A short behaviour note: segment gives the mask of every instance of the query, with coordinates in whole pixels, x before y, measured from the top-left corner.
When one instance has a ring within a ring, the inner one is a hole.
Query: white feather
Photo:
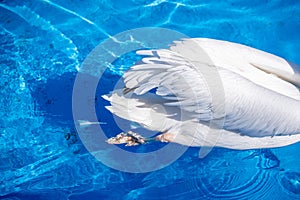
[[[142,60],[143,64],[133,66],[124,75],[124,82],[127,88],[132,89],[131,94],[124,94],[119,90],[112,93],[110,97],[104,96],[112,104],[108,108],[111,112],[121,117],[140,124],[148,129],[163,132],[169,132],[176,136],[173,141],[184,145],[201,146],[211,146],[215,145],[228,148],[241,149],[266,148],[283,146],[300,141],[300,93],[298,88],[300,81],[300,76],[296,65],[292,65],[282,58],[253,48],[238,44],[210,39],[194,38],[175,42],[169,49],[149,50],[138,51],[137,54],[149,56]],[[210,120],[225,117],[224,124],[221,130],[215,130],[209,127]],[[224,91],[224,101],[216,101],[213,90],[217,90],[217,95],[221,96]],[[156,94],[148,93],[152,88],[157,88]],[[223,85],[217,83],[219,78]],[[156,109],[156,105],[160,105],[160,109]],[[225,106],[223,111],[221,106]]]

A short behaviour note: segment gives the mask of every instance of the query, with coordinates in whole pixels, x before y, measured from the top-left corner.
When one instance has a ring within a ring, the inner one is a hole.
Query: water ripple
[[[300,173],[296,172],[287,171],[287,172],[282,173],[280,177],[280,181],[281,185],[285,190],[286,191],[291,194],[300,196]]]
[[[262,153],[248,159],[243,159],[247,153],[234,151],[214,150],[210,157],[201,160],[197,158],[198,151],[190,158],[188,154],[167,168],[148,174],[129,174],[112,170],[98,162],[91,156],[83,152],[83,148],[75,138],[65,141],[63,128],[46,123],[47,119],[32,92],[41,93],[40,98],[46,102],[50,95],[42,91],[54,87],[58,87],[52,96],[62,99],[62,95],[72,90],[63,88],[62,94],[55,94],[62,90],[59,84],[50,84],[43,88],[43,83],[62,81],[56,77],[65,78],[70,76],[60,76],[79,68],[79,64],[94,47],[106,38],[114,39],[112,35],[133,28],[155,26],[159,26],[179,31],[193,37],[208,37],[228,40],[243,43],[281,56],[299,63],[299,49],[300,7],[298,1],[270,1],[262,4],[260,0],[246,1],[235,0],[225,1],[160,0],[126,0],[72,1],[46,0],[34,1],[30,0],[14,1],[5,0],[0,2],[0,70],[1,78],[0,105],[5,105],[0,107],[0,195],[12,194],[6,198],[19,199],[41,194],[40,199],[49,199],[48,193],[62,193],[54,198],[83,199],[98,194],[99,198],[156,199],[182,199],[186,197],[190,199],[299,199],[299,173],[294,154],[299,149],[294,149],[289,157],[279,156],[281,162],[268,153]],[[135,62],[130,54],[116,61],[111,69],[115,74],[119,74]],[[284,164],[295,171],[279,171],[278,166]],[[105,83],[110,84],[111,75]],[[57,121],[57,116],[53,116],[53,121]],[[22,196],[25,192],[29,192],[28,196]]]
[[[173,165],[166,170],[163,170],[150,174],[143,179],[143,187],[137,188],[128,193],[125,198],[128,199],[136,198],[141,199],[156,199],[159,193],[159,199],[179,198],[184,196],[188,196],[192,199],[250,199],[255,196],[263,199],[267,198],[271,191],[275,191],[274,180],[275,182],[279,171],[278,169],[266,170],[259,168],[255,168],[256,163],[260,159],[252,157],[251,159],[243,160],[240,153],[234,152],[227,152],[222,159],[218,158],[203,160],[185,159],[180,162]],[[184,172],[178,169],[182,164],[186,167]]]
[[[41,29],[48,32],[53,35],[51,38],[53,42],[53,46],[54,48],[63,52],[71,59],[74,61],[74,65],[76,69],[79,69],[79,65],[78,56],[79,52],[76,46],[71,39],[61,32],[54,26],[50,23],[52,22],[47,21],[38,14],[33,11],[29,8],[25,6],[22,6],[10,7],[6,5],[0,3],[0,7],[2,7],[16,14],[25,20],[31,25],[33,26]]]
[[[114,38],[103,29],[92,21],[73,11],[60,5],[50,1],[51,0],[41,0],[57,8],[62,10],[75,16],[78,17],[84,21],[94,26],[105,35],[110,38]]]

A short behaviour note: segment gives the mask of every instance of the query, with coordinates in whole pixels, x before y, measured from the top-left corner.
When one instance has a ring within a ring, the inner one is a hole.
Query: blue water
[[[0,7],[0,122],[0,195],[2,199],[172,199],[300,199],[300,144],[269,150],[261,150],[237,151],[219,148],[215,148],[203,159],[198,158],[199,148],[190,148],[180,158],[170,165],[162,169],[146,173],[128,173],[112,169],[101,163],[86,150],[75,129],[72,114],[72,89],[76,74],[85,58],[99,43],[123,31],[134,28],[147,27],[162,27],[180,32],[190,37],[206,37],[227,40],[252,46],[280,56],[300,65],[300,2],[296,0],[281,1],[277,0],[255,0],[249,1],[237,0],[213,1],[203,0],[199,1],[179,0],[61,0],[30,0],[0,0]],[[135,62],[137,57],[128,55],[112,64],[111,69],[106,71],[98,86],[97,97],[110,91],[119,78],[122,71]],[[101,127],[111,136],[119,133],[112,116],[104,107],[108,103],[98,97],[95,102],[101,117],[107,124]],[[157,147],[149,145],[144,148],[145,152]]]

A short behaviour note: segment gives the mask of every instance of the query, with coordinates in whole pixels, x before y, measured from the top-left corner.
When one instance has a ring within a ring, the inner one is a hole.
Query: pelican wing
[[[142,63],[131,67],[123,76],[125,85],[124,91],[116,90],[109,95],[102,96],[107,100],[112,104],[106,108],[116,115],[123,118],[137,123],[153,131],[166,132],[170,132],[176,134],[182,134],[181,127],[183,123],[195,121],[198,123],[200,119],[204,123],[212,119],[213,109],[211,95],[205,79],[201,73],[195,73],[195,67],[187,60],[177,53],[169,50],[159,49],[161,50],[146,50],[137,52],[140,54],[149,56],[142,60]]]
[[[167,106],[180,107],[180,109],[190,113],[186,115],[188,119],[195,118],[207,121],[211,119],[212,109],[212,102],[211,95],[204,76],[200,73],[195,73],[195,67],[187,60],[186,60],[180,55],[169,50],[149,50],[145,51],[139,51],[138,54],[146,55],[150,56],[143,59],[143,64],[136,65],[132,67],[123,75],[126,88],[135,88],[134,93],[138,95],[142,95],[153,89],[156,89],[155,94],[166,100],[162,105]]]

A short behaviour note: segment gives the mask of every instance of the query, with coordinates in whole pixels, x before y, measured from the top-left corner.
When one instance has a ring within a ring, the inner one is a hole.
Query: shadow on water
[[[64,130],[63,134],[67,144],[73,153],[78,154],[87,152],[84,147],[83,149],[82,143],[78,136],[75,126],[76,121],[73,120],[72,101],[73,89],[77,74],[69,72],[61,75],[50,78],[45,82],[28,81],[28,84],[31,88],[31,93],[36,109],[38,115],[42,116],[47,127],[53,127],[54,131],[56,126],[59,130]],[[112,115],[106,110],[104,106],[108,105],[108,102],[101,98],[101,95],[109,93],[113,86],[115,81],[120,78],[109,73],[105,73],[103,77],[99,81],[98,88],[93,99],[95,103],[96,111],[105,115],[105,119],[110,122],[110,125],[103,128],[112,127],[112,129],[117,129],[117,126],[114,126]],[[86,81],[87,86],[98,82],[97,77],[86,74],[80,74]],[[87,92],[83,89],[80,93],[82,100],[76,101],[78,106],[86,102]],[[85,116],[85,120],[89,120],[89,116]],[[111,132],[118,132],[117,130]]]
[[[72,125],[73,118],[72,113],[72,97],[73,87],[76,77],[77,73],[64,73],[63,75],[50,79],[48,79],[46,83],[30,83],[35,86],[31,86],[32,92],[32,96],[36,104],[37,108],[45,118],[46,122],[63,125]],[[95,101],[97,108],[101,110],[100,112],[106,112],[104,106],[109,104],[105,100],[101,98],[101,95],[109,93],[112,89],[115,83],[119,78],[118,76],[115,76],[108,73],[105,73],[103,77],[99,80],[99,84],[95,96]],[[92,84],[97,81],[97,77],[91,76],[87,74],[81,74],[87,82],[85,84]],[[82,91],[82,95],[86,95],[84,91]]]
[[[70,124],[72,120],[72,90],[76,75],[75,73],[66,73],[61,76],[52,79],[48,79],[46,83],[38,84],[35,87],[32,92],[32,97],[34,98],[37,108],[45,118],[45,121],[56,124],[58,123],[65,124]]]

